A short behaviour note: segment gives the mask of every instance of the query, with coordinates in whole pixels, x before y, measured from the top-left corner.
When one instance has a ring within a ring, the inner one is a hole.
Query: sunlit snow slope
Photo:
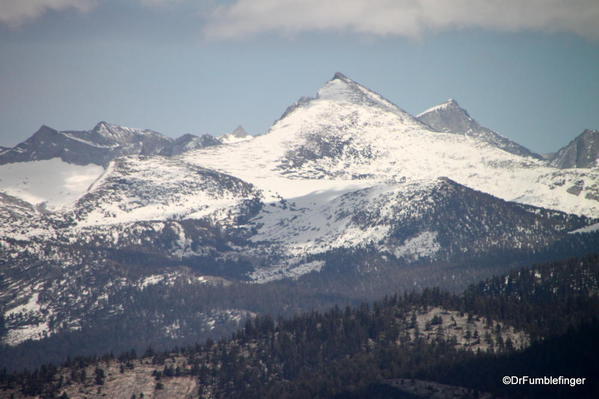
[[[599,217],[599,169],[558,169],[550,166],[544,161],[507,152],[487,141],[471,136],[432,131],[424,124],[382,97],[340,74],[336,74],[312,99],[303,99],[287,110],[283,117],[272,126],[269,132],[250,141],[189,152],[182,156],[185,161],[231,174],[254,184],[259,188],[277,192],[287,199],[325,190],[338,190],[345,184],[366,184],[403,178],[425,180],[446,176],[459,183],[504,199],[581,215]]]
[[[85,193],[95,180],[105,171],[101,166],[90,164],[83,166],[67,163],[58,158],[47,160],[13,163],[0,165],[0,191],[19,198],[35,205],[44,205],[49,209],[55,210],[62,209],[69,206]]]

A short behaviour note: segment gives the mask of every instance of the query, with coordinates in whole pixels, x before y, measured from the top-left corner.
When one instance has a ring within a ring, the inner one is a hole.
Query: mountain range
[[[304,305],[370,298],[393,286],[416,289],[440,283],[446,288],[458,291],[471,282],[525,263],[593,252],[599,245],[599,180],[597,133],[588,130],[548,160],[478,123],[452,99],[415,117],[364,86],[337,72],[313,97],[304,97],[289,107],[264,135],[251,136],[241,127],[222,137],[185,135],[175,140],[150,130],[131,129],[101,122],[89,131],[58,131],[44,126],[25,142],[0,152],[0,214],[5,222],[0,227],[0,332],[4,345],[34,352],[34,341],[93,342],[95,332],[128,320],[145,320],[152,330],[142,340],[138,326],[118,345],[186,343],[227,332],[262,309],[245,301],[232,301],[230,287],[259,296],[289,282]],[[210,291],[212,302],[200,305],[191,300]],[[281,303],[280,313],[296,308]],[[64,344],[63,356],[74,344]]]
[[[58,131],[44,125],[28,139],[13,148],[3,150],[0,154],[0,164],[46,160],[58,158],[67,163],[78,165],[96,164],[106,167],[110,161],[120,156],[135,155],[176,155],[186,151],[207,146],[221,144],[220,140],[210,135],[197,136],[189,134],[173,139],[151,130],[133,129],[112,124],[102,121],[89,131]]]

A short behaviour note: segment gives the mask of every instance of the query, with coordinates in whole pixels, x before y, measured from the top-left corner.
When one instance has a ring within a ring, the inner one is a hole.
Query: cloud
[[[321,31],[347,32],[380,36],[396,36],[419,37],[426,33],[466,28],[479,28],[503,31],[569,32],[591,39],[599,39],[599,1],[595,0],[237,0],[230,4],[217,7],[207,16],[204,32],[207,37],[215,39],[237,39],[268,32],[290,35],[306,32]]]
[[[95,6],[96,0],[0,0],[0,22],[13,27],[19,26],[28,21],[38,17],[50,10],[54,10],[75,9],[82,12],[88,11]]]
[[[5,24],[11,27],[17,27],[36,19],[48,11],[61,11],[69,9],[75,9],[81,12],[87,12],[105,0],[0,0],[0,24]],[[155,7],[171,5],[183,2],[184,0],[138,0],[141,5]]]

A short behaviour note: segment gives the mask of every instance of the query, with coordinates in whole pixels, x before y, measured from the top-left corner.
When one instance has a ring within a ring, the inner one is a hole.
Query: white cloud
[[[88,11],[96,5],[96,0],[0,0],[0,22],[14,27],[21,25],[26,22],[40,16],[49,10],[62,10],[71,8],[83,12]]]
[[[326,31],[349,32],[381,36],[397,36],[420,37],[423,33],[465,28],[479,28],[506,31],[523,31],[568,32],[592,39],[599,39],[599,0],[594,0],[236,0],[231,4],[216,7],[207,18],[204,32],[208,38],[225,39],[236,39],[267,32],[274,32],[286,35],[312,31]]]

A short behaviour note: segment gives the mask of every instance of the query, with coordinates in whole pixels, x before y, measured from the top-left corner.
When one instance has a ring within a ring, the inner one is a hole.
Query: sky
[[[558,150],[587,128],[599,129],[599,16],[599,1],[591,0],[226,0],[0,0],[0,146],[13,146],[29,137],[43,124],[62,130],[90,129],[99,121],[152,129],[174,138],[184,133],[222,135],[242,124],[251,134],[264,134],[285,109],[302,96],[311,96],[338,71],[377,92],[414,115],[453,97],[480,123],[541,154]]]

